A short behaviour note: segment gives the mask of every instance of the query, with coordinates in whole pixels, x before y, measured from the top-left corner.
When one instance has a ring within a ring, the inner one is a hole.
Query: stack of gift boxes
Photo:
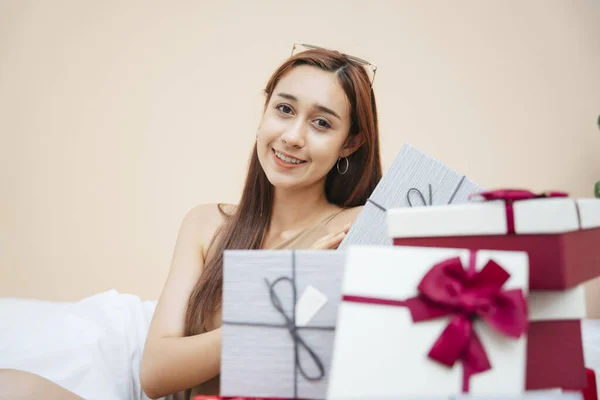
[[[585,317],[583,283],[600,275],[600,199],[573,199],[562,193],[537,194],[522,190],[489,191],[406,144],[382,179],[337,251],[281,250],[229,250],[224,253],[221,398],[268,399],[330,399],[334,400],[546,398],[559,399],[596,398],[592,371],[585,369],[581,333],[581,319]]]

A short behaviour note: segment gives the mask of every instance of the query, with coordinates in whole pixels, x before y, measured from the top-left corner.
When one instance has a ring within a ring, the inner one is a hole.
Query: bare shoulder
[[[188,232],[195,237],[198,241],[204,245],[208,245],[219,228],[227,218],[235,212],[235,205],[229,204],[205,203],[196,206],[189,210],[184,219],[182,225],[182,230]]]

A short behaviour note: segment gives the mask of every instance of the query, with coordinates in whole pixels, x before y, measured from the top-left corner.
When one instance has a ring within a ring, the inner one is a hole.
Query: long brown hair
[[[350,115],[351,120],[349,137],[362,134],[364,141],[360,148],[348,157],[349,165],[347,172],[341,175],[334,166],[326,177],[325,190],[328,201],[341,207],[351,207],[364,205],[382,176],[376,103],[370,80],[363,66],[338,52],[320,49],[303,51],[291,57],[276,70],[265,87],[265,111],[278,82],[285,74],[298,65],[310,65],[336,74],[351,106]],[[197,334],[204,330],[206,325],[220,308],[222,297],[223,251],[227,249],[260,249],[267,229],[270,224],[274,190],[259,161],[255,144],[251,155],[248,171],[240,202],[233,214],[228,216],[214,237],[210,246],[203,271],[190,296],[185,319],[185,335]]]

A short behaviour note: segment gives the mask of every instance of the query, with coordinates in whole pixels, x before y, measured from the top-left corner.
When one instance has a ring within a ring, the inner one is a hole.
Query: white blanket
[[[111,290],[74,302],[52,302],[26,299],[0,298],[0,368],[10,368],[33,372],[50,380],[87,399],[101,399],[146,400],[139,381],[139,372],[144,343],[156,302],[142,301],[139,297]]]

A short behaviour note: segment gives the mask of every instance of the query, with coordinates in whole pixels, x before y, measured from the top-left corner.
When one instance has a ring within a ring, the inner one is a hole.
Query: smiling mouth
[[[287,156],[280,152],[274,149],[273,150],[273,151],[276,157],[282,161],[289,164],[297,165],[302,164],[307,162],[304,160],[299,159]]]

